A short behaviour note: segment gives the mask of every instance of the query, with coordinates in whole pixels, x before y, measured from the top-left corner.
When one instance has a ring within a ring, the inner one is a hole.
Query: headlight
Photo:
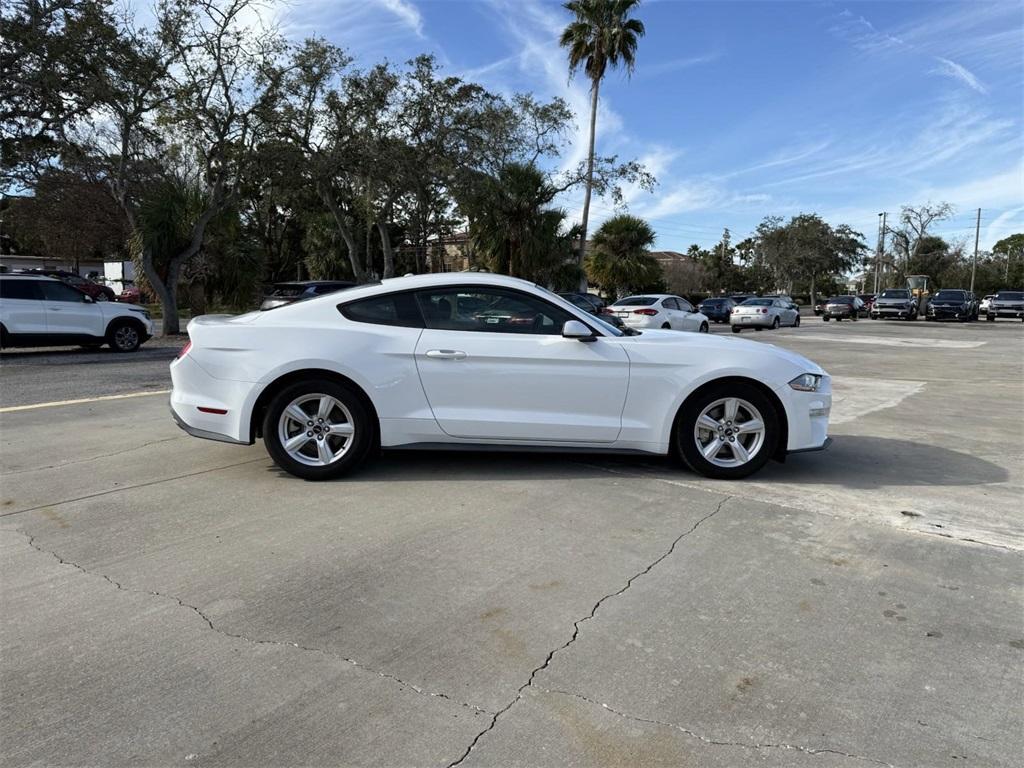
[[[789,386],[795,390],[809,392],[816,392],[820,385],[822,377],[818,375],[806,373],[797,377],[789,382]]]
[[[130,308],[130,311],[141,314],[147,319],[152,319],[148,310],[143,308]]]

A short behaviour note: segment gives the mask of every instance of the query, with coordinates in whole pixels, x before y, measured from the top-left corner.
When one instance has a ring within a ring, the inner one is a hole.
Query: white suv
[[[34,275],[15,274],[0,274],[0,347],[32,347],[74,345],[97,347],[106,343],[116,352],[132,352],[153,335],[154,327],[148,312],[144,308],[112,302],[96,302],[86,294],[56,279]]]

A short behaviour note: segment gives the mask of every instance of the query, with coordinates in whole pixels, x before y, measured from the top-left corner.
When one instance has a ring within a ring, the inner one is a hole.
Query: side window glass
[[[39,300],[42,298],[37,286],[39,281],[33,280],[12,279],[8,280],[0,280],[0,298],[7,299],[35,300]]]
[[[440,288],[418,292],[416,296],[427,328],[442,330],[527,334],[561,335],[563,323],[576,318],[538,298],[514,291],[484,288]]]
[[[338,308],[343,316],[352,321],[372,324],[409,327],[423,327],[421,319],[411,296],[407,294],[390,294],[392,295],[376,296],[342,305]]]
[[[680,298],[677,302],[679,306],[682,311],[690,313],[694,312],[694,307],[687,301]]]
[[[43,297],[46,301],[67,302],[84,302],[84,294],[77,290],[60,282],[52,281],[41,281],[39,285],[42,291]]]
[[[675,310],[679,309],[676,300],[671,298],[667,298],[662,301],[662,306],[666,308],[671,310]]]

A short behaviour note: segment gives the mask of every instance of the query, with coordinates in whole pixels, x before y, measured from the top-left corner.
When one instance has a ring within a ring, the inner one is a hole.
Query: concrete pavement
[[[802,351],[837,377],[835,444],[827,453],[795,457],[744,483],[711,483],[660,460],[541,455],[388,454],[353,479],[329,484],[304,483],[276,471],[260,446],[241,448],[187,438],[170,423],[163,395],[0,414],[0,750],[5,765],[694,765],[1016,765],[1024,748],[1021,500],[1021,334],[1018,326],[911,326],[863,323],[812,329],[828,340],[801,339],[799,330],[756,336]],[[932,345],[906,345],[915,332]]]

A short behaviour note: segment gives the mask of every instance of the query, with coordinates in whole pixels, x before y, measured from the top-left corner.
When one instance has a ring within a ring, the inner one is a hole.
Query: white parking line
[[[840,376],[833,378],[833,400],[830,424],[834,425],[853,421],[869,413],[897,406],[905,399],[922,391],[925,385],[924,381],[884,379],[875,379]]]
[[[969,349],[979,347],[989,343],[985,341],[969,341],[904,337],[886,337],[876,336],[846,335],[838,332],[834,335],[830,334],[794,333],[786,335],[786,340],[796,340],[841,342],[879,346],[943,348],[948,349]]]
[[[51,402],[5,407],[0,408],[0,413],[5,413],[54,407],[104,401],[124,399],[169,394],[172,390],[166,389],[164,390],[159,390],[139,392],[115,395],[111,395]]]

